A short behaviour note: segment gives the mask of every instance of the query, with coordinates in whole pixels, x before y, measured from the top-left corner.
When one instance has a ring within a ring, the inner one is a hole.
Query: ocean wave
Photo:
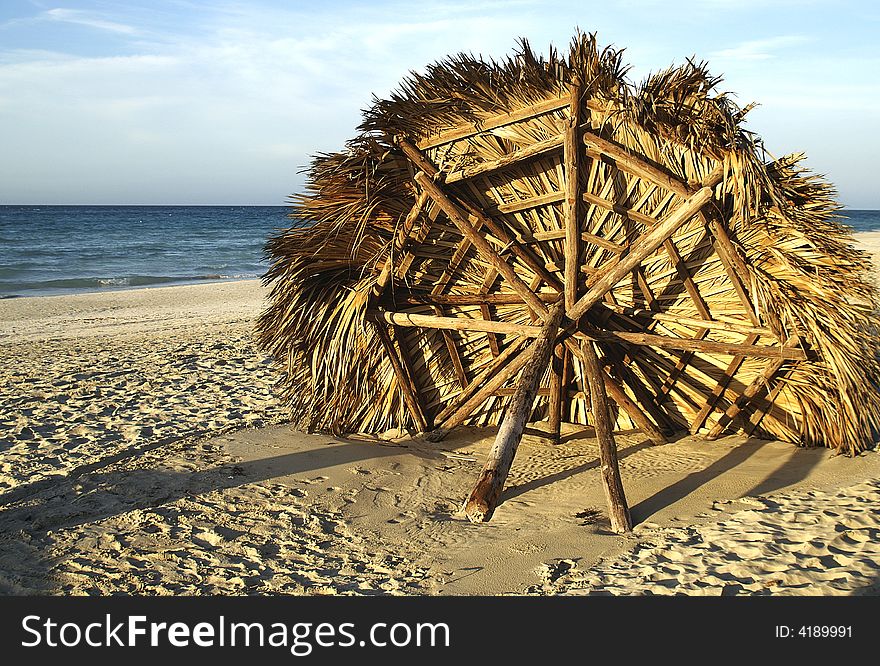
[[[65,292],[95,291],[164,285],[227,280],[252,279],[260,277],[257,273],[222,274],[218,273],[192,276],[162,276],[140,275],[109,277],[97,277],[58,279],[37,281],[0,282],[0,296],[7,298],[15,296],[20,292],[50,292],[54,293]]]

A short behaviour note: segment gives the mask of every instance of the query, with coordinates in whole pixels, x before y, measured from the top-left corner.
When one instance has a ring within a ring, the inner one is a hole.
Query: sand
[[[592,429],[568,426],[560,445],[545,438],[542,422],[529,426],[494,518],[489,524],[472,525],[457,512],[492,445],[492,429],[460,428],[438,445],[416,438],[335,437],[294,431],[274,396],[272,362],[255,345],[252,328],[266,293],[257,280],[67,296],[0,300],[0,593],[8,594],[430,594],[798,595],[878,594],[880,584],[880,453],[870,452],[851,459],[783,443],[728,437],[711,443],[689,436],[657,448],[636,432],[617,433],[623,480],[637,528],[628,536],[609,530]],[[858,235],[859,243],[880,257],[880,233]]]

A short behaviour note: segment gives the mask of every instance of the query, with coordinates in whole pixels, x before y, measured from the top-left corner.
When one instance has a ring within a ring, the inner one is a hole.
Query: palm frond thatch
[[[577,34],[565,58],[554,50],[542,58],[524,40],[513,56],[497,62],[461,53],[409,75],[388,99],[376,99],[343,152],[317,155],[310,168],[306,192],[294,198],[292,217],[311,222],[279,233],[268,241],[270,304],[257,323],[261,341],[283,366],[282,387],[296,424],[308,430],[378,432],[393,428],[420,430],[449,423],[497,424],[510,391],[505,381],[464,413],[465,400],[500,371],[541,321],[543,312],[493,266],[493,254],[508,264],[537,299],[550,303],[568,288],[580,300],[631,255],[652,229],[677,214],[706,186],[712,196],[566,326],[570,340],[593,345],[619,394],[614,415],[620,428],[639,426],[638,413],[662,430],[688,429],[712,435],[743,431],[851,454],[871,446],[880,423],[877,296],[869,274],[869,256],[854,248],[850,230],[839,222],[833,188],[802,166],[802,155],[768,159],[759,138],[743,127],[744,112],[722,93],[704,63],[688,62],[653,75],[636,87],[628,82],[620,50],[599,48],[594,35]],[[545,378],[532,417],[545,418],[556,399],[566,422],[592,423],[581,359],[568,346]],[[423,170],[492,248],[476,247],[416,175]],[[568,219],[575,219],[580,238],[565,237]]]

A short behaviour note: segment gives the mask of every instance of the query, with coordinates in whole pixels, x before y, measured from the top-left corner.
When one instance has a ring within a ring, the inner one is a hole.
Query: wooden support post
[[[605,373],[600,367],[596,353],[591,342],[584,342],[581,346],[585,372],[590,391],[592,417],[600,452],[600,461],[603,484],[608,505],[611,529],[621,534],[632,530],[632,522],[620,475],[616,446],[612,432],[605,389]]]
[[[373,322],[376,332],[393,368],[406,404],[414,421],[420,432],[428,431],[427,420],[418,398],[418,394],[411,382],[411,378],[396,351],[386,325]]]
[[[659,445],[666,444],[667,440],[658,427],[649,419],[638,405],[626,395],[624,391],[614,380],[603,371],[607,393],[629,416],[632,420],[653,443]],[[575,340],[568,338],[565,343],[570,352],[577,356],[582,362],[587,363],[583,355],[582,346],[577,344]],[[589,340],[585,341],[590,344]]]
[[[565,186],[566,198],[564,204],[565,244],[564,250],[565,260],[564,282],[565,286],[565,305],[567,312],[573,309],[577,299],[577,289],[580,271],[580,233],[578,212],[579,206],[579,152],[580,148],[578,139],[580,120],[580,84],[575,82],[571,90],[571,103],[568,124],[565,131],[564,153]]]
[[[415,177],[416,181],[442,209],[464,236],[469,239],[483,259],[499,272],[515,291],[520,294],[531,309],[538,314],[542,320],[549,316],[546,306],[522,280],[511,265],[498,255],[485,238],[470,225],[458,208],[424,172],[419,172]]]
[[[548,418],[548,423],[552,439],[559,442],[561,434],[561,426],[563,409],[568,386],[566,380],[566,369],[568,353],[564,345],[558,345],[553,353]]]
[[[563,314],[564,304],[560,301],[551,308],[549,316],[544,323],[541,335],[528,350],[529,356],[496,437],[494,445],[479,478],[464,507],[465,516],[472,522],[484,522],[490,520],[498,503],[527,421],[532,411],[539,383],[553,351],[557,330]]]
[[[572,311],[567,314],[568,318],[575,321],[579,319],[612,288],[638,265],[705,205],[712,198],[712,188],[704,187],[683,203],[656,226],[637,240],[631,247],[629,252],[602,272],[601,277],[594,281],[586,294],[579,299]]]

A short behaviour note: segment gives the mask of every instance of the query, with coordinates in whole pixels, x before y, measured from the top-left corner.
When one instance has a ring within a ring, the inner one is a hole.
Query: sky
[[[600,44],[624,47],[632,82],[691,57],[708,61],[711,73],[725,77],[718,90],[733,93],[738,104],[759,103],[747,118],[747,127],[761,135],[772,155],[806,151],[808,166],[833,182],[845,207],[880,209],[875,172],[880,143],[880,3],[814,0],[618,0],[519,0],[324,2],[155,0],[147,2],[0,0],[0,204],[151,204],[284,205],[291,193],[302,191],[310,155],[342,149],[374,96],[386,96],[409,71],[422,71],[426,66],[460,50],[498,59],[514,51],[519,37],[527,37],[534,50],[546,53],[550,43],[564,50],[575,31],[596,32]]]

